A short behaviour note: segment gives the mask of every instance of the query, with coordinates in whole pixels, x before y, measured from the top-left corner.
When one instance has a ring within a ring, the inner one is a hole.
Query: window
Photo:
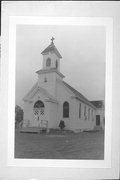
[[[79,104],[79,118],[81,118],[81,104]]]
[[[58,68],[58,61],[56,59],[56,68]]]
[[[49,67],[51,64],[51,59],[49,57],[46,62],[46,66]]]
[[[87,120],[86,109],[86,105],[84,108],[84,114],[85,120]]]
[[[91,112],[92,120],[93,122],[94,120],[93,113],[93,109]]]
[[[88,108],[88,120],[90,120],[90,108]]]
[[[34,105],[34,108],[44,108],[44,103],[42,101],[38,100]]]
[[[68,118],[69,116],[69,103],[68,102],[64,102],[63,107],[63,116],[64,118]]]

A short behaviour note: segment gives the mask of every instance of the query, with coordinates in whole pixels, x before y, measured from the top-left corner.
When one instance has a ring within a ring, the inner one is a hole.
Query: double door
[[[34,118],[35,122],[39,122],[44,119],[44,108],[34,108]]]

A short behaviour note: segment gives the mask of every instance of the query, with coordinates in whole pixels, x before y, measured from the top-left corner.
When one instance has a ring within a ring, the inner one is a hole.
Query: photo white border
[[[113,22],[112,18],[87,17],[49,17],[27,16],[11,16],[9,20],[9,56],[8,89],[8,166],[31,167],[56,167],[79,168],[111,168],[111,143],[112,123],[112,67],[113,35]],[[19,25],[17,24],[26,25],[63,25],[68,26],[66,25],[81,26],[104,26],[106,30],[106,65],[105,88],[105,139],[104,156],[104,160],[64,160],[32,159],[18,159],[14,158],[14,135],[15,137],[14,131],[15,133],[14,126],[14,119],[15,113],[14,115],[15,103],[15,75],[16,53],[16,25]]]

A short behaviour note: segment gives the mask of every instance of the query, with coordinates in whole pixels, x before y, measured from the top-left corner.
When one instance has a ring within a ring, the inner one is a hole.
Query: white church
[[[86,130],[93,130],[96,125],[96,107],[85,97],[79,92],[72,87],[63,80],[65,77],[60,71],[60,60],[62,57],[58,50],[57,49],[54,44],[54,38],[51,39],[51,44],[44,50],[43,50],[41,54],[43,55],[42,69],[36,72],[38,76],[38,81],[26,95],[23,99],[24,101],[24,113],[23,128],[32,128],[45,129],[49,132],[50,129],[59,129],[59,124],[61,120],[63,120],[65,125],[65,130],[71,130],[75,132],[78,132]]]

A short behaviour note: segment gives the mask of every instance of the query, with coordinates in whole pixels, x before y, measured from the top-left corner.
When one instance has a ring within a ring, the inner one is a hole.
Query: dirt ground
[[[57,134],[59,135],[53,134],[38,134],[24,133],[16,132],[15,139],[15,158],[20,158],[41,159],[84,159],[99,160],[104,159],[104,132],[102,131],[98,131],[96,132],[85,132],[79,133],[73,134],[75,133],[67,134]]]

